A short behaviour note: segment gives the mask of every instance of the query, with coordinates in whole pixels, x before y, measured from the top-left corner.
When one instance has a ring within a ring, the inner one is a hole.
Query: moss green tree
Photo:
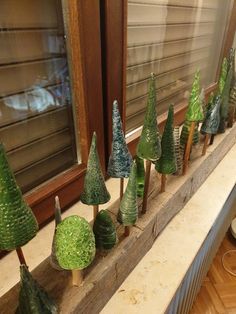
[[[95,237],[96,246],[98,249],[105,250],[110,250],[116,243],[117,238],[116,233],[116,229],[114,224],[107,210],[101,210],[96,217],[95,222],[94,220],[93,230]]]
[[[161,143],[159,131],[157,123],[156,102],[156,93],[155,80],[155,76],[152,72],[149,84],[148,98],[145,117],[142,131],[139,142],[137,148],[137,153],[138,157],[149,160],[155,161],[160,158],[161,154]]]
[[[30,208],[23,199],[22,194],[20,189],[17,185],[15,178],[10,168],[3,145],[0,143],[0,250],[13,250],[19,248],[25,244],[33,238],[36,234],[38,229],[38,225],[35,217]]]
[[[117,219],[122,225],[126,226],[130,226],[134,225],[138,217],[138,213],[137,194],[137,167],[135,162],[133,162],[130,175],[126,189],[122,199],[118,213]]]
[[[160,173],[165,174],[171,174],[175,172],[176,172],[176,162],[174,144],[173,128],[174,116],[174,110],[173,105],[170,105],[168,113],[168,115],[166,123],[162,137],[161,144],[162,154],[160,158],[156,163],[155,165],[155,169]]]
[[[107,203],[110,199],[110,195],[107,190],[101,168],[98,154],[97,149],[97,142],[96,133],[94,132],[90,149],[89,157],[88,158],[87,169],[85,177],[84,185],[84,189],[80,197],[82,203],[89,205],[97,205]]]

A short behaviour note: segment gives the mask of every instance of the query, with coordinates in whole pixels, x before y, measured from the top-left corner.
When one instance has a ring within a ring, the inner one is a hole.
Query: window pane
[[[0,139],[5,145],[9,158],[10,163],[15,173],[18,183],[25,192],[78,162],[77,157],[74,134],[73,116],[72,112],[70,83],[66,52],[66,47],[61,2],[57,0],[0,0],[0,7],[0,131]]]
[[[128,44],[127,59],[127,89],[126,96],[127,100],[126,115],[126,129],[127,133],[139,127],[143,124],[146,102],[148,79],[151,72],[157,73],[157,112],[160,114],[167,110],[170,103],[177,103],[186,96],[186,91],[190,88],[195,70],[200,69],[202,86],[206,87],[215,81],[216,72],[226,24],[232,1],[228,0],[223,1],[219,0],[198,0],[194,1],[184,0],[128,0],[128,21],[127,40]]]

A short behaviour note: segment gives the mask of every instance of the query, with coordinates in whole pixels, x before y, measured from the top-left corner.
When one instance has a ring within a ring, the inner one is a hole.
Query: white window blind
[[[191,85],[194,73],[199,68],[201,72],[201,83],[205,87],[214,82],[224,33],[231,4],[231,0],[191,0],[128,0],[128,19],[127,40],[128,46],[127,56],[126,125],[126,132],[128,133],[139,127],[143,124],[147,95],[148,81],[151,71],[157,75],[157,112],[160,114],[167,110],[170,103],[176,103],[185,97],[187,91]]]
[[[0,141],[4,143],[7,151],[10,163],[15,173],[17,180],[23,191],[27,191],[76,163],[76,150],[74,136],[73,118],[71,104],[71,97],[64,30],[62,14],[61,1],[55,0],[0,0],[0,7],[0,131]]]

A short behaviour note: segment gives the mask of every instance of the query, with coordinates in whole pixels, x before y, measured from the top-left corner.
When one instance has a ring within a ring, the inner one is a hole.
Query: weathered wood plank
[[[85,280],[82,287],[71,287],[69,283],[71,281],[69,272],[59,272],[51,268],[47,259],[38,266],[32,273],[38,281],[49,293],[57,302],[60,307],[60,313],[98,313],[104,305],[132,270],[151,247],[159,233],[166,225],[186,203],[196,191],[231,147],[236,143],[236,124],[231,130],[227,130],[225,134],[217,136],[214,144],[208,148],[205,156],[199,157],[201,150],[198,149],[193,155],[187,175],[178,177],[174,176],[168,177],[166,192],[159,194],[160,182],[156,173],[152,171],[149,194],[148,209],[147,214],[140,217],[136,225],[131,229],[131,233],[129,237],[123,237],[123,227],[118,226],[118,235],[120,242],[108,253],[104,256],[98,253],[93,263],[85,272]],[[18,284],[0,299],[0,313],[14,313],[17,305],[18,289]],[[114,221],[120,202],[116,202],[109,210],[112,214]]]

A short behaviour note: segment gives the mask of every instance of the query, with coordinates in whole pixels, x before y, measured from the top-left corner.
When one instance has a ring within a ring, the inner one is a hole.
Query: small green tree
[[[130,175],[126,189],[122,199],[118,213],[117,219],[121,224],[125,226],[129,226],[134,225],[138,217],[138,213],[137,194],[137,167],[135,162],[133,162]]]
[[[215,134],[217,133],[220,121],[220,110],[221,102],[221,98],[219,95],[215,98],[214,105],[211,105],[208,110],[204,120],[201,127],[201,133],[206,134]]]
[[[176,174],[180,174],[182,170],[183,160],[183,151],[180,144],[180,133],[179,131],[180,127],[175,125],[173,133],[174,139],[175,154],[176,162],[176,168],[177,166]]]
[[[104,178],[102,173],[98,154],[96,146],[97,144],[96,133],[94,132],[91,145],[89,154],[86,174],[84,184],[84,190],[80,197],[82,203],[89,205],[93,205],[104,204],[110,200],[110,195],[106,188]]]
[[[25,265],[20,265],[20,275],[21,279],[20,284],[19,300],[19,304],[17,309],[16,314],[55,314],[59,312],[55,303],[48,295],[32,276]]]
[[[155,165],[156,172],[157,171],[163,174],[171,174],[175,172],[176,172],[177,168],[176,167],[176,162],[174,144],[173,130],[174,114],[174,110],[173,105],[170,105],[168,113],[168,115],[161,142],[161,146],[162,154],[159,160],[158,159]]]
[[[24,245],[32,239],[36,234],[38,229],[38,225],[35,217],[30,208],[23,199],[21,191],[16,182],[13,174],[8,163],[6,155],[4,148],[2,144],[0,144],[0,250],[13,250],[19,248]]]
[[[128,149],[123,132],[121,119],[118,107],[118,102],[115,100],[113,103],[113,113],[112,117],[113,123],[113,134],[112,149],[108,165],[108,175],[115,178],[124,178],[129,177],[132,161],[132,157]]]
[[[149,84],[148,100],[147,105],[143,128],[137,148],[137,154],[139,158],[155,161],[160,158],[161,154],[161,145],[160,136],[157,123],[156,102],[155,76],[152,72]]]
[[[184,148],[186,144],[188,139],[189,133],[191,122],[186,120],[185,121],[182,128],[180,138],[180,144],[182,148]],[[192,143],[192,145],[196,145],[199,141],[199,137],[198,124],[196,124],[194,129],[194,133]]]
[[[85,268],[90,265],[94,258],[95,254],[95,238],[89,223],[83,218],[76,215],[74,215],[64,219],[57,227],[55,236],[56,250],[56,256],[59,264],[63,269],[72,270],[80,270]]]
[[[96,246],[98,249],[109,250],[116,244],[117,237],[116,234],[116,229],[114,224],[107,210],[101,210],[96,217],[95,222],[94,220],[93,230],[95,237]]]

